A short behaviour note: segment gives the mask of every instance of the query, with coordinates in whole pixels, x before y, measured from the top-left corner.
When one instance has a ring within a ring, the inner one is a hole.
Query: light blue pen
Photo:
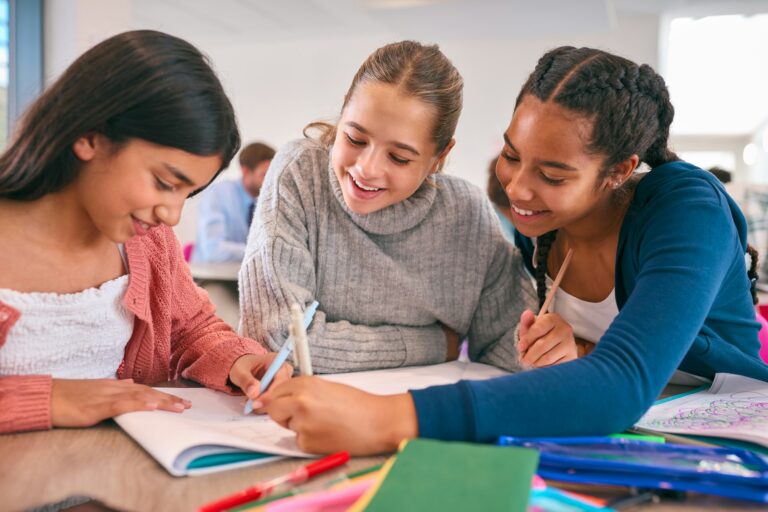
[[[263,393],[271,383],[275,375],[279,369],[284,363],[294,347],[293,339],[288,337],[262,379],[260,383],[260,389],[259,394]],[[304,329],[306,330],[311,323],[319,305],[318,301],[313,301],[307,308],[304,313]],[[248,399],[244,408],[244,414],[250,414],[253,410],[253,403],[252,399]]]

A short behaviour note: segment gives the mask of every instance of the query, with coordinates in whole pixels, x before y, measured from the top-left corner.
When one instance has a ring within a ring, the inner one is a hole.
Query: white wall
[[[45,0],[43,9],[44,15],[44,75],[47,84],[54,79],[79,55],[102,40],[117,33],[131,29],[133,23],[132,6],[131,0]]]
[[[345,92],[358,66],[371,51],[393,39],[384,36],[328,39],[265,44],[243,43],[224,44],[201,37],[191,41],[210,56],[234,104],[244,141],[259,139],[278,146],[291,139],[300,137],[303,126],[312,120],[333,118],[337,115]],[[546,50],[563,44],[595,46],[653,66],[657,66],[659,17],[653,14],[623,15],[619,13],[611,29],[606,31],[556,36],[515,38],[513,33],[508,39],[460,41],[448,39],[437,42],[466,79],[464,111],[457,132],[457,145],[450,158],[446,171],[463,177],[484,188],[488,161],[501,149],[501,135],[510,119],[517,92],[538,59]],[[110,35],[135,25],[132,21],[130,0],[103,2],[96,0],[46,0],[46,78],[51,79],[88,46]],[[187,206],[176,233],[183,243],[193,240],[196,211],[194,199]],[[224,175],[229,178],[236,177],[236,171],[232,168]]]
[[[756,156],[756,161],[750,168],[750,180],[760,184],[764,187],[768,187],[768,120],[758,128],[751,138],[750,142],[754,145]]]

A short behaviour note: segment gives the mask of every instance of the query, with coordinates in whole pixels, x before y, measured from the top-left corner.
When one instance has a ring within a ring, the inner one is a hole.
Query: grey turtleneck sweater
[[[346,205],[336,176],[330,164],[330,149],[308,139],[290,142],[274,157],[261,192],[240,275],[241,334],[261,341],[269,350],[278,350],[287,336],[290,304],[297,302],[304,308],[314,299],[321,304],[308,331],[313,368],[319,374],[440,363],[446,359],[446,340],[441,324],[468,338],[470,359],[517,371],[513,333],[524,307],[536,308],[536,297],[518,251],[505,240],[491,205],[479,189],[459,178],[440,174],[434,177],[435,186],[425,183],[407,200],[367,215],[354,214]]]

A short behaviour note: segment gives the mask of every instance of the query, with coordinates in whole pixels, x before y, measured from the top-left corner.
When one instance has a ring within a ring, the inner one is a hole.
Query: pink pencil
[[[563,262],[556,276],[551,289],[548,294],[537,316],[537,320],[541,318],[545,314],[546,314],[552,300],[559,286],[570,263],[573,253],[573,249],[569,249]]]
[[[371,477],[344,487],[310,494],[286,498],[265,505],[266,512],[341,512],[347,510],[371,487],[377,478]]]

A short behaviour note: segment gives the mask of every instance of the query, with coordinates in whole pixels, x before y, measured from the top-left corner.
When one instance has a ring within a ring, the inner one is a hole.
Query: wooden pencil
[[[541,318],[545,314],[546,314],[549,307],[569,265],[573,254],[573,249],[569,249],[563,262],[556,276],[552,286],[546,297],[545,301],[540,310],[537,316],[537,320]]]

